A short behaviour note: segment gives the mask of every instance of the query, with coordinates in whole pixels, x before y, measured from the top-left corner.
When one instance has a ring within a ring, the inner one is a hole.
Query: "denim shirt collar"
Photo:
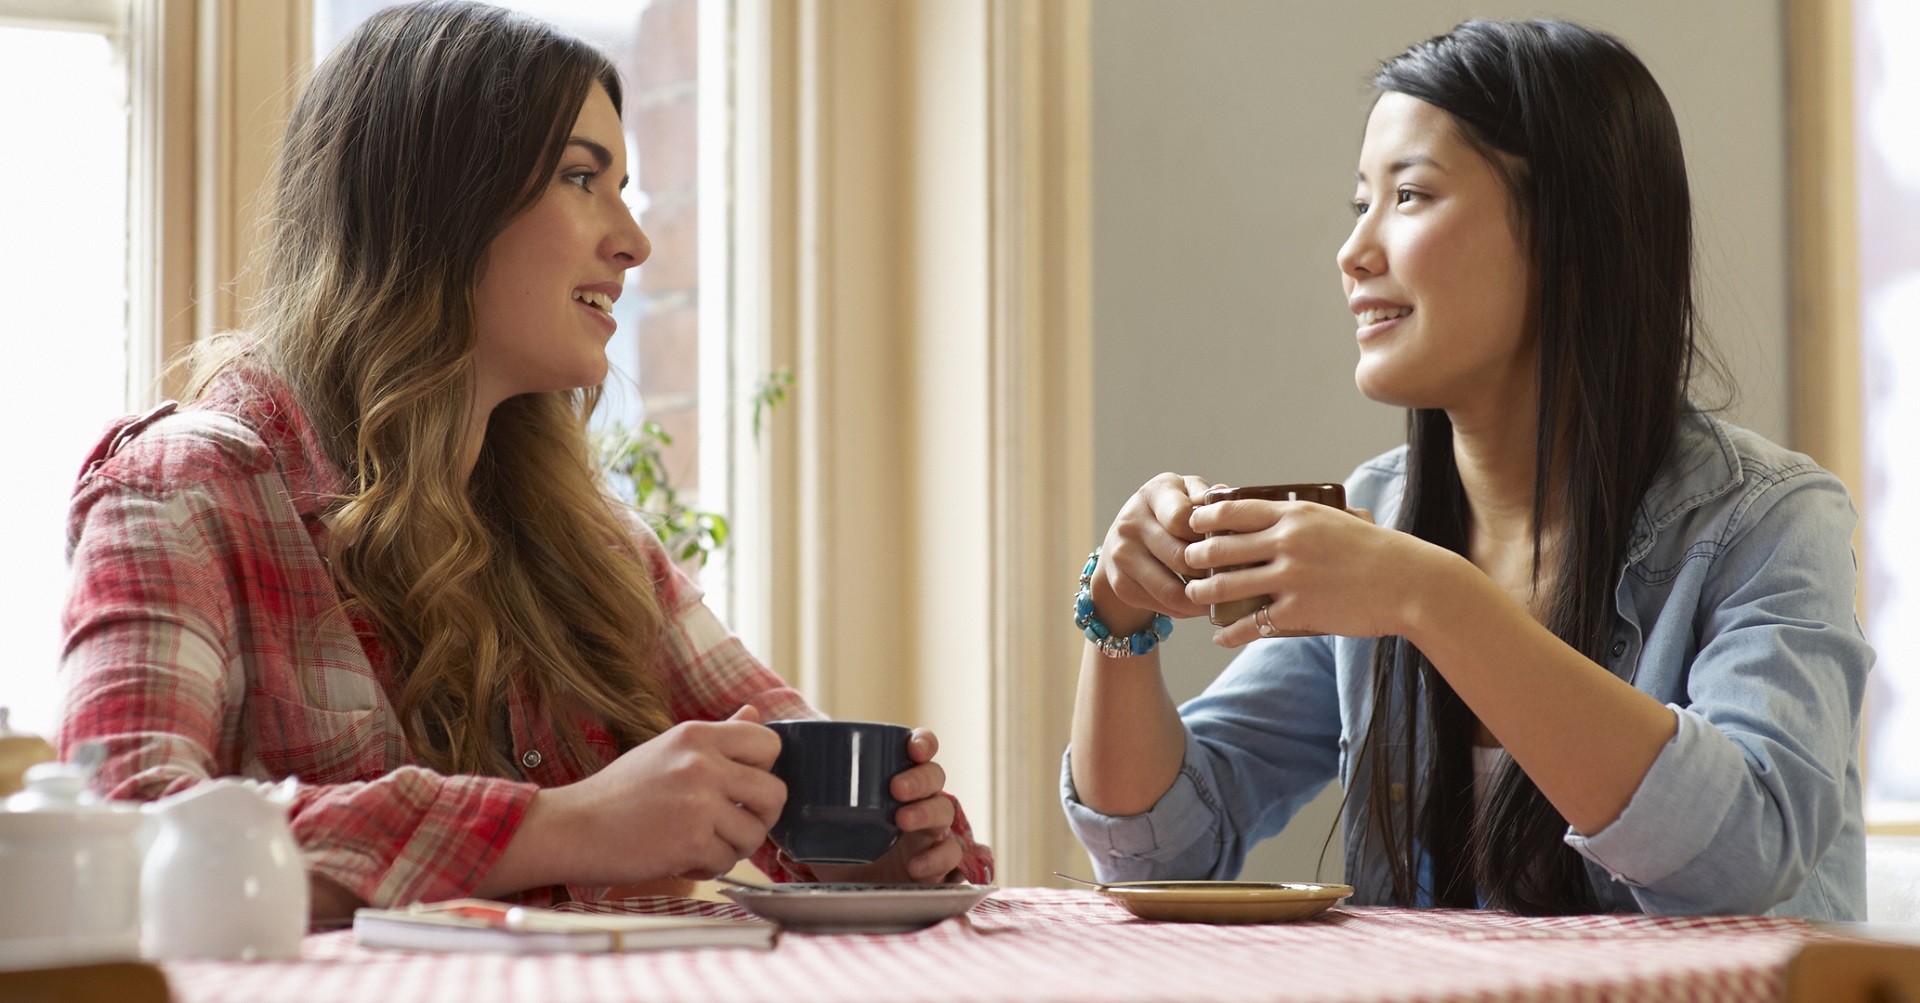
[[[1628,567],[1644,559],[1652,549],[1658,533],[1681,517],[1738,488],[1742,475],[1740,460],[1724,427],[1690,406],[1680,415],[1674,438],[1672,456],[1662,466],[1663,474],[1657,478],[1642,500],[1624,558]]]

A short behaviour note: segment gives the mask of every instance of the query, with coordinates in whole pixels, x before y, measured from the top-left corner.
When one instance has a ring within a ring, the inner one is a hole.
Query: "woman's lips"
[[[1363,342],[1381,336],[1406,320],[1411,314],[1411,308],[1397,315],[1388,316],[1370,323],[1365,323],[1363,318],[1356,318],[1362,322],[1356,333],[1356,339]]]
[[[583,311],[593,317],[596,324],[600,325],[609,333],[613,332],[618,325],[611,314],[577,299],[572,301],[576,309]]]

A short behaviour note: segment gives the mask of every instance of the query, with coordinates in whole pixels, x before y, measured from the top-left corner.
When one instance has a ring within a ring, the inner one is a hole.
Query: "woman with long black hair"
[[[1862,691],[1873,656],[1854,617],[1853,511],[1843,485],[1808,459],[1701,412],[1687,394],[1696,359],[1689,190],[1674,116],[1647,68],[1617,39],[1565,22],[1469,21],[1382,64],[1359,158],[1353,232],[1337,256],[1360,348],[1355,382],[1369,398],[1408,409],[1408,444],[1360,466],[1346,484],[1353,513],[1305,502],[1232,501],[1199,506],[1206,479],[1161,474],[1122,507],[1085,577],[1088,603],[1075,617],[1094,636],[1135,641],[1087,645],[1062,789],[1069,818],[1104,879],[1234,876],[1251,844],[1276,832],[1332,778],[1343,783],[1346,874],[1359,902],[1562,912],[1767,913],[1856,920],[1864,914],[1863,823],[1858,766]],[[1217,644],[1248,647],[1203,695],[1176,709],[1151,651],[1168,618],[1205,615],[1209,604],[1254,597],[1266,605],[1216,634]]]

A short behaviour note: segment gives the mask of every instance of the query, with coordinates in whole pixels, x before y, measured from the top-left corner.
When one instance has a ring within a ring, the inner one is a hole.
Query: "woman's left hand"
[[[886,855],[868,865],[810,865],[816,876],[829,882],[938,883],[950,879],[962,861],[962,846],[951,834],[955,816],[953,800],[943,795],[945,776],[943,768],[933,761],[939,742],[931,730],[915,729],[909,738],[908,755],[914,764],[891,778],[892,795],[904,803],[894,816],[902,834]]]
[[[1354,637],[1375,637],[1404,633],[1410,606],[1420,595],[1421,570],[1431,563],[1432,551],[1446,552],[1413,536],[1375,525],[1365,510],[1342,510],[1312,502],[1248,500],[1224,501],[1195,509],[1190,522],[1194,531],[1221,535],[1187,545],[1184,559],[1195,569],[1238,568],[1191,580],[1185,590],[1194,603],[1213,604],[1259,596],[1272,596],[1265,615],[1275,631],[1308,631]],[[1262,637],[1258,612],[1217,630],[1213,641],[1223,647],[1236,647]]]

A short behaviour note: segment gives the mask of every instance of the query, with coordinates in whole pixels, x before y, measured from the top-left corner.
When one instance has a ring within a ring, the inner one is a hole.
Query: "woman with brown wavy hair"
[[[544,901],[723,873],[746,855],[777,878],[815,877],[766,843],[785,791],[769,771],[780,741],[758,721],[818,714],[720,626],[649,530],[605,491],[586,444],[623,275],[651,250],[619,194],[626,181],[619,78],[602,54],[538,21],[475,3],[400,5],[372,16],[316,71],[290,122],[269,206],[265,289],[252,332],[200,347],[195,400],[117,424],[87,461],[73,503],[62,747],[100,740],[110,751],[97,786],[114,798],[156,798],[218,774],[303,780],[292,826],[308,857],[316,919],[343,916],[358,902],[381,905],[475,894]],[[881,862],[817,876],[904,881],[988,880],[992,861],[943,789],[932,733],[917,731],[909,745],[915,765],[893,779],[904,837]]]

